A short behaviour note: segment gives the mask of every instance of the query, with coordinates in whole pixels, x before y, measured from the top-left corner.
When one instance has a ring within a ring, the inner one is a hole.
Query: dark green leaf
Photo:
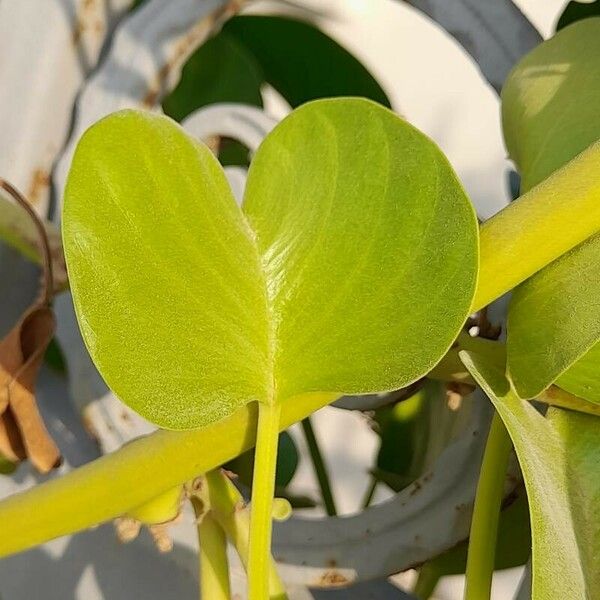
[[[260,68],[253,56],[236,39],[222,31],[198,48],[184,66],[179,84],[163,102],[163,108],[166,114],[178,121],[182,120],[196,109],[209,104],[221,102],[236,102],[262,106],[261,85],[263,80],[260,72]]]
[[[46,350],[44,358],[45,363],[53,370],[63,375],[67,373],[67,366],[63,352],[55,336],[50,342]]]
[[[278,90],[293,108],[312,99],[341,96],[362,96],[389,107],[389,100],[380,85],[364,66],[344,48],[314,26],[302,21],[277,16],[240,16],[229,20],[222,30],[234,37],[252,53],[261,67],[265,80]]]
[[[0,475],[9,475],[14,473],[18,465],[16,463],[12,462],[4,457],[5,456],[0,455]]]
[[[427,446],[430,433],[430,417],[436,403],[440,400],[441,386],[438,382],[427,381],[423,388],[410,397],[398,403],[380,408],[375,412],[374,419],[377,425],[376,430],[381,440],[376,462],[376,468],[373,472],[374,476],[395,491],[401,490],[422,474],[427,452]]]
[[[564,9],[556,25],[556,32],[577,21],[591,17],[600,16],[600,0],[596,0],[592,2],[580,2],[573,0],[571,0]]]

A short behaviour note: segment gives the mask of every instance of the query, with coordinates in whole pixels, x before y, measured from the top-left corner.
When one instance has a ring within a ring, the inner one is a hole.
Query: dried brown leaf
[[[55,328],[55,319],[51,309],[45,304],[32,306],[0,343],[0,452],[10,460],[22,460],[25,454],[41,473],[45,473],[60,464],[60,452],[48,432],[40,415],[35,398],[35,384],[45,351],[53,335]]]

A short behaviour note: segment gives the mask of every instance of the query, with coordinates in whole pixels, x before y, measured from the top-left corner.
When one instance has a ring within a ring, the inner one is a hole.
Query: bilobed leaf
[[[165,117],[125,111],[102,120],[84,135],[74,159],[66,194],[63,235],[75,305],[85,341],[102,375],[121,399],[151,421],[169,428],[191,428],[222,418],[251,400],[273,403],[305,392],[368,393],[399,388],[424,375],[448,349],[468,315],[477,273],[477,224],[472,208],[446,159],[431,141],[385,108],[366,100],[340,99],[313,102],[292,113],[268,136],[252,162],[242,211],[236,206],[220,166],[206,148],[190,140],[181,129]]]
[[[509,153],[520,173],[522,191],[526,191],[543,180],[600,138],[600,60],[600,17],[579,21],[565,28],[530,52],[511,72],[502,91],[502,111],[504,136]]]
[[[265,80],[281,93],[293,108],[305,102],[320,98],[353,95],[371,99],[386,106],[390,105],[389,100],[380,85],[367,69],[347,50],[311,24],[299,20],[276,16],[250,16],[244,15],[229,20],[223,27],[223,31],[234,38],[249,51],[260,65]]]
[[[516,290],[511,303],[508,324],[508,370],[517,392],[522,398],[533,398],[555,381],[600,340],[600,235],[596,235],[560,258],[523,284]],[[573,372],[566,380],[572,381],[576,376]]]
[[[63,239],[73,297],[82,333],[93,360],[108,384],[125,403],[155,424],[172,429],[192,428],[224,417],[249,401],[270,398],[268,325],[263,278],[253,237],[231,193],[223,171],[208,148],[193,141],[168,118],[126,110],[107,117],[88,130],[78,145],[68,180],[63,219]]]
[[[466,318],[473,292],[477,267],[477,235],[472,208],[447,160],[433,143],[413,127],[379,105],[360,99],[319,100],[297,109],[267,136],[250,166],[243,207],[256,236],[266,278],[272,321],[276,328],[274,370],[278,396],[283,398],[310,391],[365,393],[397,389],[411,383],[432,368],[451,345]]]
[[[233,37],[224,32],[221,32],[201,45],[198,49],[188,60],[182,70],[180,82],[163,102],[163,108],[166,114],[178,121],[182,121],[187,116],[200,107],[217,102],[234,102],[262,106],[261,86],[263,78],[258,64],[250,52]]]
[[[528,494],[532,527],[532,554],[533,576],[532,600],[548,600],[556,598],[597,598],[600,582],[598,559],[600,555],[600,472],[597,468],[600,460],[600,430],[597,417],[557,408],[549,408],[546,418],[514,393],[504,375],[504,365],[495,363],[474,354],[462,353],[463,360],[473,376],[488,394],[505,424],[513,442],[523,474]]]

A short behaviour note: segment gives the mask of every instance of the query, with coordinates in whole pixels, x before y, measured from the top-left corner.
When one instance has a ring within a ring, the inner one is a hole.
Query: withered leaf
[[[53,335],[55,328],[55,317],[46,303],[32,305],[19,321],[0,343],[0,452],[6,459],[15,462],[28,458],[40,473],[46,473],[60,464],[60,452],[47,431],[37,406],[34,393],[35,384],[45,351]]]

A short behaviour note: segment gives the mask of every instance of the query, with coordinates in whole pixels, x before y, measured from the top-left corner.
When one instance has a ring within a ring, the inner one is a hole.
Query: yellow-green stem
[[[429,600],[436,588],[440,578],[440,572],[435,566],[430,563],[425,563],[419,570],[418,577],[412,592],[413,595],[420,600]]]
[[[2,526],[0,538],[0,557],[23,550],[60,536],[78,531],[119,516],[176,486],[217,467],[252,447],[256,440],[257,412],[256,403],[251,403],[229,417],[200,429],[188,431],[160,431],[138,439],[111,454],[104,456],[65,475],[0,501],[0,522]],[[282,403],[281,430],[286,428],[334,400],[338,395],[314,393],[296,397]]]
[[[476,495],[469,541],[466,576],[465,600],[485,600],[490,598],[491,586],[494,568],[497,532],[507,468],[512,445],[509,435],[499,415],[494,413],[485,449]]]
[[[206,513],[206,508],[200,499],[192,496],[191,500],[198,522],[199,560],[200,600],[230,600],[231,596],[229,576],[229,567],[227,555],[227,547],[225,533],[220,525],[213,516],[209,509]]]
[[[231,481],[219,469],[207,473],[205,477],[209,490],[211,509],[215,517],[218,521],[236,550],[244,567],[248,570],[250,514],[239,491]],[[271,556],[269,568],[269,591],[271,600],[287,600],[285,588],[277,572],[275,562]]]
[[[483,224],[480,230],[480,268],[478,285],[472,308],[474,312],[487,305],[568,251],[600,231],[600,173],[598,166],[600,159],[600,142],[591,146],[544,181],[530,190],[503,210]]]
[[[250,520],[250,536],[248,569],[249,587],[249,600],[266,600],[269,596],[269,575],[270,553],[272,530],[272,513],[278,443],[281,408],[279,403],[270,404],[260,403],[259,410],[252,493]]]

